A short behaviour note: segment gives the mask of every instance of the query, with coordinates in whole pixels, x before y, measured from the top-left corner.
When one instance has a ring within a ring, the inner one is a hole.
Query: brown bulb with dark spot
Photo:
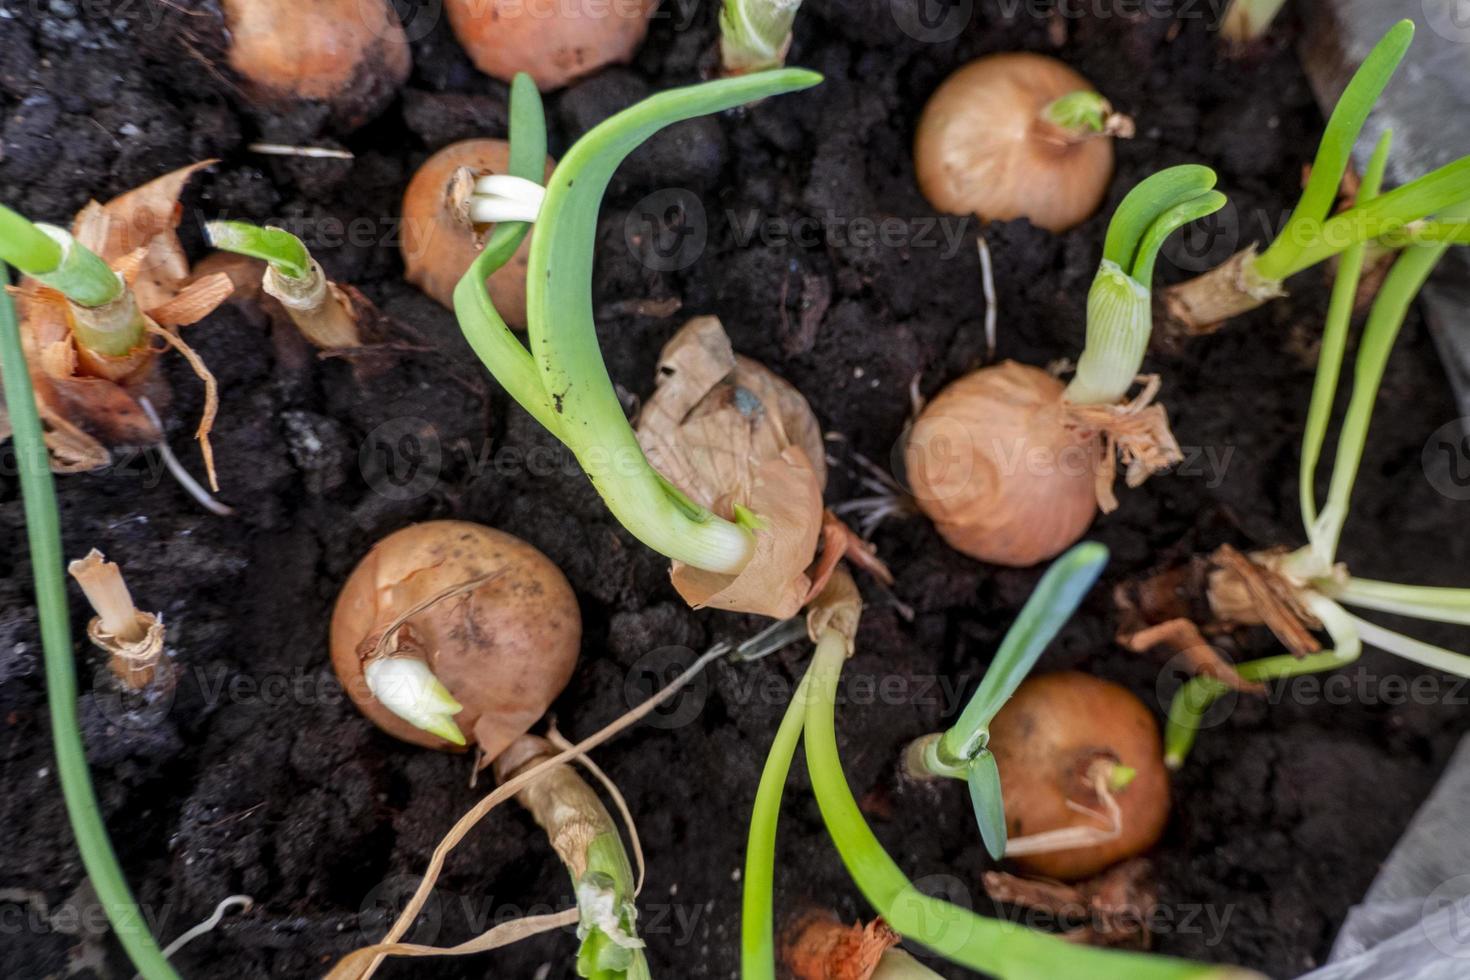
[[[332,617],[330,643],[333,667],[357,707],[383,730],[404,741],[431,748],[454,751],[453,744],[416,727],[391,712],[370,693],[363,673],[366,662],[382,647],[395,655],[421,658],[463,708],[454,721],[489,763],[539,719],[570,680],[578,657],[581,635],[580,613],[574,593],[560,570],[541,552],[513,535],[474,523],[446,520],[413,525],[382,538],[367,554],[344,583]],[[380,640],[402,616],[420,608],[381,644]]]

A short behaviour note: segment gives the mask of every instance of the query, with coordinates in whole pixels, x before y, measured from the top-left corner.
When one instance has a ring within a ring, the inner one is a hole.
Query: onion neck
[[[1042,108],[1037,117],[1035,131],[1039,138],[1051,142],[1070,146],[1105,137],[1131,138],[1137,129],[1131,117],[1114,111],[1108,100],[1095,91],[1079,90],[1062,96],[1050,102]]]
[[[1133,385],[1141,368],[1152,330],[1151,290],[1128,275],[1115,263],[1104,259],[1088,296],[1086,345],[1079,359],[1075,376],[1065,391],[1065,400],[1078,405],[1113,404],[1119,402]]]

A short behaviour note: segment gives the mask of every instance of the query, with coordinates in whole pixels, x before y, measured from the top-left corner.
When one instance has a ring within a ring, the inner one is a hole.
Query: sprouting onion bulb
[[[412,58],[406,36],[391,2],[382,0],[223,0],[222,7],[228,39],[228,65],[245,81],[247,94],[258,103],[285,110],[305,102],[328,105],[337,124],[353,129],[377,115],[409,76]]]
[[[441,304],[452,309],[454,288],[480,252],[498,220],[507,220],[516,216],[508,211],[502,215],[489,210],[494,201],[485,193],[476,193],[487,178],[508,174],[510,158],[509,143],[494,139],[472,139],[445,146],[423,163],[410,181],[402,202],[403,229],[400,244],[407,279]],[[512,327],[524,328],[526,321],[526,273],[531,237],[527,236],[511,260],[487,277],[486,286],[494,306]],[[545,174],[550,175],[555,163],[548,158]]]
[[[1132,136],[1133,121],[1116,113],[1080,74],[1053,58],[1028,52],[992,55],[969,63],[950,76],[931,97],[920,119],[915,140],[915,166],[921,191],[937,210],[955,213],[973,213],[983,220],[1029,219],[1034,225],[1055,232],[1065,231],[1089,217],[1103,201],[1114,170],[1113,136]]]
[[[792,42],[792,27],[802,0],[724,0],[720,14],[720,48],[722,67],[727,75],[782,67]]]
[[[447,0],[443,3],[456,38],[479,69],[489,75],[509,83],[517,73],[526,72],[543,92],[556,89],[609,65],[630,61],[646,36],[655,0]]]
[[[542,716],[570,678],[579,651],[581,627],[576,598],[561,572],[539,551],[511,535],[467,521],[434,521],[407,527],[379,541],[347,579],[337,601],[331,625],[331,652],[334,669],[354,702],[378,727],[407,742],[440,749],[474,743],[490,761]]]
[[[948,543],[957,550],[986,562],[1022,567],[1053,557],[1082,537],[1096,514],[1095,474],[1100,470],[1101,443],[1067,424],[1063,383],[1044,370],[1011,360],[961,377],[930,402],[911,429],[905,449],[907,479],[918,503]]]
[[[1055,556],[1081,537],[1100,506],[1107,512],[1118,506],[1112,488],[1116,464],[1122,460],[1130,487],[1180,459],[1163,407],[1150,403],[1159,385],[1147,382],[1139,396],[1126,400],[1139,376],[1152,328],[1150,283],[1159,249],[1172,231],[1223,206],[1225,198],[1212,189],[1216,176],[1205,167],[1185,166],[1164,170],[1141,183],[1122,202],[1110,225],[1103,256],[1088,296],[1086,345],[1069,385],[1039,369],[1009,361],[965,375],[940,392],[916,419],[904,448],[907,480],[917,502],[951,546],[980,560],[1021,567]]]
[[[209,221],[204,228],[212,245],[220,250],[259,259],[267,263],[260,283],[264,292],[278,301],[290,319],[308,340],[319,348],[330,350],[352,349],[362,345],[358,327],[358,311],[348,293],[327,278],[323,270],[299,239],[284,230],[234,221]]]
[[[1169,788],[1158,724],[1145,705],[1121,686],[1077,671],[1034,677],[1024,682],[991,723],[989,744],[999,770],[1008,836],[1014,844],[1017,839],[1074,828],[1105,829],[1109,819],[1095,782],[1100,778],[1119,811],[1116,837],[1086,846],[1007,856],[1033,874],[1070,881],[1090,876],[1119,861],[1144,852],[1160,838],[1169,812]]]

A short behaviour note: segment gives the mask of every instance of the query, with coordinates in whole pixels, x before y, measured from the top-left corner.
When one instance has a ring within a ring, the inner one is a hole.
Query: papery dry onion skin
[[[871,980],[885,952],[899,943],[902,938],[879,918],[866,925],[846,925],[832,913],[821,910],[811,910],[800,916],[787,930],[782,942],[781,959],[795,980]]]
[[[445,0],[445,9],[456,37],[478,69],[508,84],[519,71],[528,74],[542,92],[556,89],[609,65],[629,62],[643,43],[657,0]]]
[[[825,466],[822,449],[821,430],[805,398],[790,384],[759,363],[735,354],[718,318],[700,316],[687,322],[660,352],[658,387],[641,412],[636,429],[639,441],[654,469],[694,502],[729,520],[754,515],[755,552],[742,571],[734,575],[699,569],[681,562],[673,563],[672,578],[677,591],[689,604],[786,618],[796,613],[809,596],[812,583],[807,574],[821,533]]]
[[[370,693],[363,675],[364,660],[372,656],[378,639],[400,616],[422,603],[486,576],[494,576],[463,594],[449,595],[411,618],[386,645],[389,652],[422,657],[464,710],[454,717],[459,729],[491,760],[539,719],[569,681],[580,649],[581,623],[575,596],[561,571],[537,549],[510,534],[465,521],[433,521],[404,528],[380,540],[348,577],[338,598],[331,625],[331,657],[337,675],[358,708],[383,730],[408,743],[452,751],[453,744],[419,729],[390,712]]]
[[[412,66],[409,43],[391,2],[383,0],[222,0],[229,67],[244,80],[247,94],[256,104],[285,113],[304,103],[326,103],[337,126],[352,130],[378,115],[407,80]]]
[[[931,97],[922,114],[915,138],[915,163],[919,186],[935,209],[956,214],[973,213],[983,220],[1010,220],[1023,217],[1051,232],[1063,232],[1089,218],[1103,202],[1114,170],[1112,137],[1070,138],[1040,117],[1043,110],[1057,99],[1075,92],[1094,90],[1086,79],[1058,60],[1029,52],[992,55],[969,63],[950,76]]]
[[[496,139],[473,139],[455,143],[438,150],[419,167],[406,189],[402,206],[403,227],[400,244],[406,278],[446,308],[453,310],[453,290],[481,250],[494,225],[472,226],[461,219],[452,206],[450,192],[457,174],[465,167],[476,176],[509,173],[510,151],[508,142]],[[496,309],[511,327],[526,328],[526,274],[532,231],[517,249],[513,258],[486,279],[488,294]],[[546,177],[554,170],[554,162],[547,158]]]
[[[989,746],[998,763],[1009,836],[1015,838],[1071,827],[1098,827],[1103,821],[1068,808],[1068,800],[1100,812],[1099,802],[1083,778],[1090,763],[1101,759],[1135,771],[1131,781],[1114,797],[1122,815],[1120,836],[1092,846],[1017,856],[1013,861],[1028,872],[1065,881],[1086,878],[1123,859],[1140,854],[1152,846],[1162,834],[1169,812],[1169,787],[1158,723],[1145,705],[1121,686],[1076,671],[1037,676],[1026,681],[991,723]]]
[[[1101,465],[1100,442],[1067,426],[1062,383],[1044,370],[1010,361],[967,374],[941,391],[925,408],[911,429],[904,452],[908,484],[919,506],[951,547],[979,560],[1022,568],[1054,557],[1082,538],[1097,512],[1095,475]]]

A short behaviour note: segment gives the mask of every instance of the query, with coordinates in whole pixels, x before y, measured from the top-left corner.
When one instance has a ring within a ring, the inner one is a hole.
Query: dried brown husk
[[[1152,475],[1182,461],[1183,454],[1170,428],[1166,410],[1154,401],[1162,384],[1157,374],[1139,378],[1143,385],[1142,390],[1133,399],[1114,405],[1081,405],[1067,402],[1066,423],[1085,437],[1096,436],[1101,438],[1103,445],[1100,463],[1095,475],[1095,491],[1099,507],[1105,513],[1111,513],[1118,505],[1114,489],[1117,462],[1123,462],[1126,486],[1136,489]]]
[[[445,0],[445,8],[455,36],[480,71],[508,83],[519,72],[527,72],[543,92],[558,88],[607,66],[631,61],[644,39],[658,0],[452,0]]]
[[[1176,338],[1212,334],[1232,318],[1264,305],[1268,301],[1286,295],[1283,285],[1277,281],[1265,279],[1254,271],[1258,252],[1253,243],[1217,267],[1193,279],[1165,288],[1161,294],[1163,332]]]
[[[510,151],[507,141],[495,139],[473,139],[450,144],[430,156],[415,173],[406,190],[402,204],[403,229],[399,243],[407,279],[445,307],[452,310],[454,289],[484,246],[495,225],[474,225],[467,221],[453,192],[464,183],[466,170],[470,179],[509,173]],[[513,329],[526,328],[526,276],[532,232],[526,236],[510,261],[487,277],[486,288],[496,310]],[[556,164],[549,156],[544,174],[548,179]]]
[[[983,220],[1009,220],[1026,217],[1036,226],[1055,232],[1067,230],[1089,217],[1103,201],[1113,172],[1114,156],[1110,133],[1082,137],[1069,134],[1042,119],[1042,110],[1061,96],[1094,89],[1086,79],[1058,60],[1031,52],[990,55],[963,66],[942,84],[924,108],[915,137],[915,166],[921,190],[936,209],[953,213],[974,213]],[[1118,135],[1131,135],[1131,125],[1122,127]]]
[[[1027,878],[989,870],[982,877],[986,891],[993,900],[1043,911],[1062,922],[1084,914],[1088,920],[1066,930],[1062,936],[1070,941],[1105,947],[1124,946],[1148,949],[1151,938],[1149,927],[1157,907],[1157,887],[1150,863],[1145,859],[1133,859],[1109,868],[1096,877],[1070,885],[1043,879]]]
[[[421,657],[464,709],[454,720],[490,762],[537,721],[569,681],[580,649],[581,621],[574,593],[559,569],[537,549],[510,534],[465,521],[433,521],[404,528],[379,541],[345,581],[333,614],[330,643],[333,666],[357,707],[384,731],[411,744],[451,751],[457,747],[408,723],[384,707],[368,689],[362,670],[372,657],[385,654]]]
[[[782,943],[782,960],[795,980],[870,980],[885,952],[897,945],[901,937],[880,918],[866,924],[845,925],[832,912],[812,910],[799,917],[787,931]]]
[[[137,402],[145,395],[159,405],[169,400],[166,383],[152,370],[160,348],[149,335],[130,353],[116,357],[101,355],[75,342],[73,310],[63,294],[27,278],[14,291],[22,339],[54,472],[84,472],[109,465],[111,446],[156,444],[163,438]],[[191,176],[215,161],[203,161],[169,173],[103,204],[91,201],[78,214],[72,231],[78,242],[97,253],[126,280],[151,334],[168,333],[168,346],[186,347],[175,329],[202,319],[228,297],[234,288],[228,276],[212,275],[191,279],[189,265],[175,231],[183,214],[178,199]],[[192,355],[190,360],[209,390],[200,443],[214,483],[208,432],[216,408],[212,377]]]
[[[658,385],[637,419],[638,438],[652,465],[693,501],[728,520],[735,519],[737,505],[757,515],[762,525],[755,529],[755,555],[738,576],[709,572],[675,561],[672,572],[675,587],[690,604],[785,618],[793,615],[810,596],[813,583],[807,571],[815,555],[823,518],[822,491],[826,479],[821,431],[805,399],[792,386],[756,362],[735,354],[717,317],[691,319],[666,345],[660,358]]]
[[[1098,761],[1135,769],[1133,779],[1114,798],[1120,812],[1119,832],[1109,840],[1087,846],[1019,855],[1014,862],[1031,873],[1066,881],[1089,877],[1118,861],[1141,854],[1159,839],[1168,817],[1169,787],[1158,724],[1146,706],[1121,686],[1082,673],[1067,672],[1033,677],[1024,682],[991,723],[989,747],[995,756],[1000,775],[1009,837],[1018,838],[1069,828],[1096,826],[1096,816],[1077,811],[1072,804],[1099,811],[1101,802],[1086,776]]]

